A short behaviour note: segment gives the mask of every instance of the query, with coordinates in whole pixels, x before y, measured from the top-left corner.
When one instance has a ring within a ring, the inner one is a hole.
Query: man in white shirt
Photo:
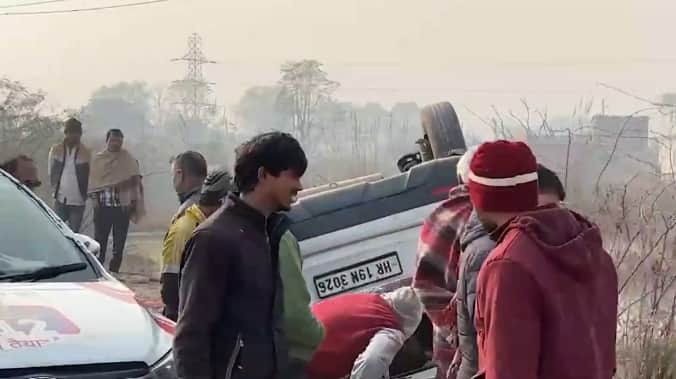
[[[49,157],[49,177],[55,200],[55,211],[70,227],[73,231],[78,232],[81,226],[87,195],[91,153],[81,142],[82,128],[81,122],[74,118],[70,118],[65,122],[63,142],[53,146],[50,150]]]

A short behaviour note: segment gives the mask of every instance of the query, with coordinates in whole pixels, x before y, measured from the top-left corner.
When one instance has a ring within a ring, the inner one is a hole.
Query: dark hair
[[[288,133],[276,132],[271,132],[258,135],[238,147],[235,151],[236,155],[235,170],[235,185],[238,191],[245,193],[252,191],[258,183],[258,172],[261,167],[274,176],[279,176],[282,171],[291,170],[300,177],[305,173],[308,163],[305,153],[297,140]]]
[[[541,164],[538,164],[538,170],[537,168],[538,178],[538,188],[540,192],[547,193],[552,193],[557,195],[560,201],[564,201],[566,196],[565,190],[562,183],[556,173],[545,166]]]
[[[10,159],[0,164],[0,168],[8,173],[13,176],[16,176],[17,171],[19,162],[22,161],[33,162],[33,159],[25,155],[21,154]]]
[[[83,133],[82,126],[81,122],[80,121],[72,117],[65,121],[64,126],[64,133],[67,133],[72,132],[81,134]]]
[[[180,154],[173,158],[172,163],[177,165],[185,172],[194,177],[204,179],[207,175],[207,164],[206,160],[203,155],[198,152],[194,151],[187,151]]]
[[[114,128],[107,131],[106,136],[106,141],[108,141],[109,140],[111,136],[117,136],[121,138],[124,138],[124,136],[123,132],[119,129]]]

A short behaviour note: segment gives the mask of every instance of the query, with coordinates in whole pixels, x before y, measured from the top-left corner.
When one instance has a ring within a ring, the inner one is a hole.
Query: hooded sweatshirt
[[[611,258],[603,249],[599,229],[580,215],[564,208],[546,207],[524,214],[513,219],[494,233],[498,245],[490,254],[479,274],[475,321],[478,334],[480,372],[488,379],[537,379],[612,379],[615,363],[615,338],[618,296],[617,274]]]

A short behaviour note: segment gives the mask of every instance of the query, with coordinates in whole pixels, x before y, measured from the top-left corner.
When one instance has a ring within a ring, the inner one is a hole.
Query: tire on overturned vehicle
[[[424,137],[428,142],[435,159],[441,158],[464,153],[466,150],[466,145],[458,117],[452,105],[448,102],[442,102],[429,105],[424,107],[421,112],[421,121]]]

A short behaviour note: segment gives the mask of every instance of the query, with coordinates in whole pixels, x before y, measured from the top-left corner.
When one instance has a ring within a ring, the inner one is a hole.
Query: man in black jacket
[[[457,292],[458,316],[459,351],[456,355],[461,354],[454,362],[460,364],[454,368],[458,371],[456,379],[470,379],[478,372],[477,336],[474,322],[477,278],[482,265],[495,246],[495,242],[482,225],[475,212],[472,212],[464,231],[460,237],[461,251],[461,266]],[[538,163],[538,182],[539,202],[540,206],[560,203],[565,200],[565,189],[555,172]]]
[[[307,168],[307,159],[299,143],[287,133],[274,132],[260,135],[245,143],[236,150],[235,183],[241,195],[230,194],[223,206],[199,226],[187,244],[182,258],[179,297],[179,315],[174,342],[174,356],[179,377],[183,379],[280,379],[287,366],[288,355],[283,329],[283,303],[278,250],[281,237],[288,227],[288,221],[274,213],[289,209],[301,187],[300,179]]]

